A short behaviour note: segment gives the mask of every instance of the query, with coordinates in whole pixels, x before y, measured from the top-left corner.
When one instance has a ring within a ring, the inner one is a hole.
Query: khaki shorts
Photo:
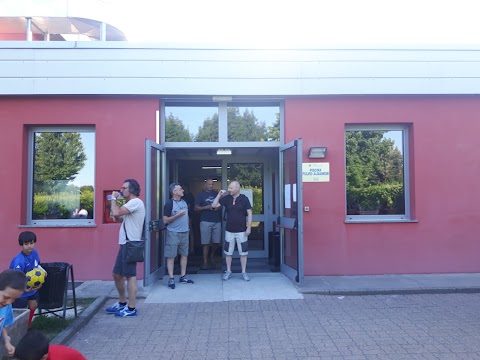
[[[204,245],[208,245],[211,243],[219,244],[220,243],[221,235],[221,223],[219,222],[213,222],[201,221],[200,224],[201,244]]]
[[[245,232],[233,233],[226,231],[225,236],[224,249],[224,253],[229,256],[233,255],[235,248],[235,244],[237,245],[237,249],[240,256],[244,256],[248,255],[248,238]]]
[[[167,234],[166,241],[164,256],[168,258],[174,258],[179,254],[183,256],[188,256],[189,244],[189,232],[174,232],[167,230]]]

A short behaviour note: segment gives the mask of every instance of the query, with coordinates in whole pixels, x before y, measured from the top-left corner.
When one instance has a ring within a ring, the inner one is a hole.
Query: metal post
[[[32,31],[31,29],[32,25],[32,21],[31,17],[27,17],[26,20],[27,20],[26,27],[26,40],[28,41],[32,41]]]
[[[101,24],[100,35],[100,41],[106,41],[106,23],[102,22]]]

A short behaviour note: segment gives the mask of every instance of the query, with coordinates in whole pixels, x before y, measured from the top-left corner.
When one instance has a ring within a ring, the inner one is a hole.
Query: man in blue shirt
[[[213,179],[206,179],[204,190],[198,194],[195,200],[195,211],[200,212],[200,228],[201,242],[203,249],[203,261],[202,270],[208,270],[208,255],[211,242],[212,244],[212,251],[210,256],[212,268],[215,264],[214,255],[220,243],[221,237],[221,225],[222,215],[221,206],[213,207],[212,204],[218,193],[213,187],[214,183]]]
[[[37,251],[34,247],[37,240],[35,233],[28,231],[20,232],[18,239],[19,244],[22,248],[22,251],[12,259],[9,269],[21,271],[25,274],[36,268],[40,268],[43,270],[40,265],[40,259]],[[28,307],[30,310],[30,315],[28,325],[29,327],[38,305],[37,301],[39,297],[37,290],[41,287],[41,285],[37,287],[29,289],[22,294],[13,304],[13,308],[24,308]]]
[[[189,220],[187,203],[182,198],[185,192],[179,183],[172,183],[169,187],[172,198],[168,200],[164,206],[163,220],[167,227],[166,241],[164,254],[167,259],[167,271],[169,276],[168,287],[175,290],[175,281],[173,276],[175,256],[180,255],[180,277],[179,282],[182,284],[194,284],[193,280],[187,278],[186,273],[188,257],[189,239]]]

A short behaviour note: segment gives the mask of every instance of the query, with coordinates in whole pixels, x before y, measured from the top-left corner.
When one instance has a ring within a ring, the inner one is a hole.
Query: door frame
[[[279,147],[279,202],[280,206],[279,213],[279,222],[277,225],[280,231],[280,269],[286,276],[300,284],[304,282],[304,254],[303,231],[303,193],[302,170],[303,151],[302,146],[302,139],[299,138]],[[296,206],[296,211],[297,215],[296,219],[283,217],[285,213],[283,192],[285,191],[284,176],[284,168],[283,163],[285,151],[296,147],[296,181],[296,195],[297,199]],[[284,260],[285,238],[285,232],[290,229],[297,229],[297,269],[294,269],[286,264]],[[288,220],[288,224],[282,224],[282,219]],[[291,220],[294,220],[293,225]]]
[[[164,231],[160,231],[155,228],[157,219],[152,219],[152,199],[154,195],[158,202],[158,215],[160,219],[163,215],[163,199],[165,199],[166,187],[161,184],[165,184],[166,164],[166,154],[165,147],[151,140],[147,139],[145,141],[145,230],[144,228],[146,241],[145,246],[144,277],[143,286],[148,286],[154,284],[157,280],[162,278],[165,273],[165,265],[164,248],[165,244]],[[159,256],[158,260],[159,264],[155,270],[151,273],[151,252],[152,246],[151,241],[154,234],[158,243]],[[154,149],[158,151],[160,165],[157,171],[157,184],[151,184],[152,174],[152,161],[151,150]]]

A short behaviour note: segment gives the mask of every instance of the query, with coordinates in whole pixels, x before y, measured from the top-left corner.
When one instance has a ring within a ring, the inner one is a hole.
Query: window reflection
[[[165,140],[168,142],[216,142],[219,140],[218,131],[218,110],[216,106],[199,106],[195,107],[177,106],[165,106]]]
[[[374,215],[405,214],[404,165],[403,130],[362,130],[358,131],[346,131],[346,181],[347,215]]]
[[[47,219],[93,219],[94,213],[94,142],[95,136],[93,131],[64,132],[48,131],[33,131],[33,187],[32,220]]]
[[[280,114],[278,106],[257,106],[255,107],[228,107],[227,114],[228,141],[234,142],[247,141],[280,141]]]

